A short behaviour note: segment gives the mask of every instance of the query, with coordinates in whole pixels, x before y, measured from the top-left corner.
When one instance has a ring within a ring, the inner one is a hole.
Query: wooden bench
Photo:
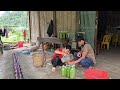
[[[68,44],[69,40],[65,39],[66,40],[62,40],[58,38],[54,37],[44,38],[38,37],[37,39],[40,43],[49,42],[55,44],[59,44],[62,49],[63,47],[63,46]]]

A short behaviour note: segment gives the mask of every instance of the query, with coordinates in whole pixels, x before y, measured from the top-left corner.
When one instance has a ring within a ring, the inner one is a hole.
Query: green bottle
[[[66,39],[66,31],[64,31],[64,39]]]
[[[75,65],[73,65],[70,70],[70,79],[74,79],[76,74],[76,70]]]
[[[68,32],[66,30],[66,39],[68,39]]]
[[[70,66],[66,65],[66,77],[70,76],[69,75],[68,70],[68,67]]]
[[[61,70],[62,76],[62,77],[66,77],[66,66],[63,65],[62,68],[62,72]]]
[[[62,39],[62,34],[63,32],[61,30],[60,35],[60,39]]]
[[[67,70],[67,75],[66,75],[69,79],[70,77],[70,72],[71,66],[69,65],[68,64],[67,68],[66,72]]]
[[[65,31],[63,31],[62,36],[63,34],[63,39],[65,39]]]

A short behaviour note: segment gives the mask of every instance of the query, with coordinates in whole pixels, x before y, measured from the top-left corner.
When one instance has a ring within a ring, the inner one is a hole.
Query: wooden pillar
[[[57,36],[56,23],[56,11],[53,11],[53,28],[54,32],[53,35],[56,36]]]
[[[29,36],[31,42],[31,22],[30,11],[28,11],[29,19],[29,34],[30,32]]]
[[[76,11],[76,31],[79,32],[80,30],[80,11]]]
[[[39,28],[39,37],[41,37],[41,32],[40,21],[40,11],[38,11],[38,16]]]
[[[98,13],[100,12],[96,11],[96,22],[95,20],[96,24],[96,27],[94,40],[94,45],[95,57],[97,53],[98,50],[99,52],[99,43],[97,43],[97,38],[98,26]]]
[[[38,12],[40,11],[30,11],[30,31],[31,37],[30,35],[31,39],[31,42],[36,42],[38,36],[39,38],[40,35],[40,27],[39,20],[39,16]]]

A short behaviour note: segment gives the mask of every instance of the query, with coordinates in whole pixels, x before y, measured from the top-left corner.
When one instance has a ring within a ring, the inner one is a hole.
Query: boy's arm
[[[61,54],[65,56],[67,56],[67,54],[62,52],[57,49],[58,50],[55,50],[56,55],[57,54]]]
[[[83,52],[82,55],[82,57],[77,60],[76,63],[80,62],[80,61],[86,57],[88,52]]]
[[[83,52],[82,55],[82,57],[75,61],[71,62],[68,63],[71,65],[75,65],[76,64],[86,57],[87,53],[88,52]]]

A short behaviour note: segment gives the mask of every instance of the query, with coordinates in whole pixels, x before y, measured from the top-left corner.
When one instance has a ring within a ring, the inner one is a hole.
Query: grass
[[[8,35],[10,36],[7,38],[6,37],[1,37],[2,40],[2,42],[18,42],[18,41],[24,41],[24,37],[23,37],[22,32],[19,31],[17,32],[12,33],[12,32],[9,32]],[[27,35],[28,36],[28,35]],[[28,37],[27,38],[28,38]]]

